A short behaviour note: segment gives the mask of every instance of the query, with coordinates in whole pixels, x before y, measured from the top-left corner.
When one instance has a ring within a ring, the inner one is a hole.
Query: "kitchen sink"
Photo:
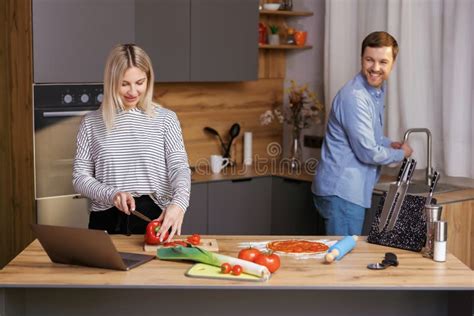
[[[408,188],[408,193],[417,194],[423,194],[429,192],[429,186],[422,181],[412,181]],[[435,193],[439,193],[457,191],[465,188],[453,185],[444,183],[438,183],[435,189]],[[383,182],[377,184],[374,189],[381,191],[388,191],[389,186],[397,182]]]

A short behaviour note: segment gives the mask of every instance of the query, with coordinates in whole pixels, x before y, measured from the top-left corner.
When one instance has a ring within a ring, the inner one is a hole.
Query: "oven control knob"
[[[101,93],[97,95],[96,100],[100,103],[102,103],[103,99],[103,94]]]
[[[73,99],[71,95],[70,94],[66,94],[65,96],[64,94],[63,101],[67,104],[71,103]]]
[[[89,96],[86,94],[82,94],[81,96],[81,100],[83,103],[87,103],[89,100]]]

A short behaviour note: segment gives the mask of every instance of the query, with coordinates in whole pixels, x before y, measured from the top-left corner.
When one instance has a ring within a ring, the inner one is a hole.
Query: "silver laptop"
[[[106,231],[70,227],[58,226],[35,224],[31,224],[31,228],[49,257],[53,262],[57,263],[87,266],[126,271],[145,263],[156,257],[152,255],[118,252],[113,243],[110,237]]]

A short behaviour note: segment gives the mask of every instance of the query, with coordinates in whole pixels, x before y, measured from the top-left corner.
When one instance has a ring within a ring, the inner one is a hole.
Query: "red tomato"
[[[234,265],[232,268],[232,274],[237,276],[241,274],[243,269],[242,268],[240,265]]]
[[[269,254],[261,254],[255,258],[255,263],[262,265],[268,268],[268,270],[272,273],[276,271],[277,271],[280,266],[280,259],[278,255],[273,253]]]
[[[227,274],[231,272],[231,265],[228,263],[223,263],[221,266],[221,273]]]
[[[256,257],[262,253],[257,249],[255,248],[246,248],[239,251],[238,258],[241,259],[248,261],[254,262]]]

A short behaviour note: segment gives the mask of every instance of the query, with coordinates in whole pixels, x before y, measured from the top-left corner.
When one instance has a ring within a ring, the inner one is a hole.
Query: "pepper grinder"
[[[434,243],[433,260],[439,262],[445,262],[446,260],[447,233],[447,222],[445,221],[436,221],[434,224]]]
[[[424,209],[426,222],[426,241],[425,245],[422,250],[422,257],[433,258],[434,244],[434,223],[441,220],[442,206],[440,205],[425,205]]]

